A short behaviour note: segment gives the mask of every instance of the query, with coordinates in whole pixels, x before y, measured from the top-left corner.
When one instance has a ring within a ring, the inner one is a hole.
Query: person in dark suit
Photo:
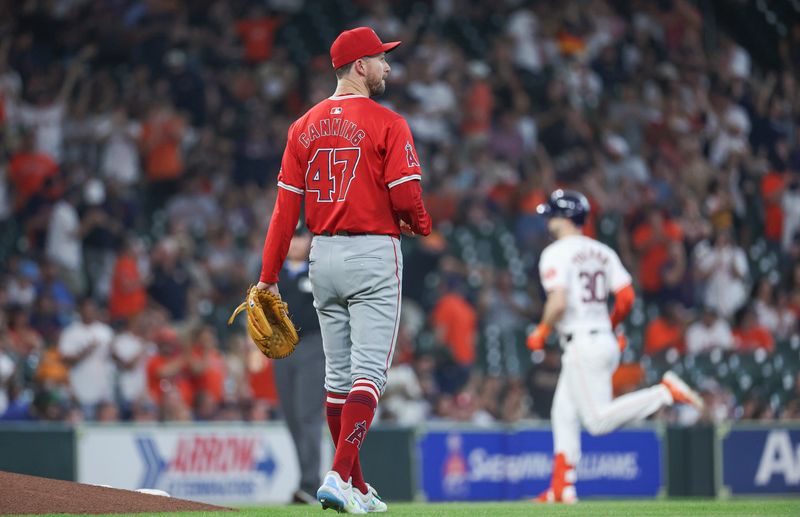
[[[312,235],[299,229],[292,238],[286,260],[281,271],[279,287],[282,299],[288,303],[293,321],[299,329],[300,342],[292,355],[274,363],[275,380],[282,410],[297,451],[301,475],[300,485],[293,495],[293,503],[318,504],[314,495],[320,483],[320,464],[323,421],[325,360],[319,322],[314,306],[309,277],[309,254]]]

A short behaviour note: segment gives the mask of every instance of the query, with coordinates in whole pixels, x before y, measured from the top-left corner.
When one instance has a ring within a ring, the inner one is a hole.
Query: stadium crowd
[[[800,22],[790,27],[780,46],[779,67],[764,66],[720,27],[714,28],[690,0],[489,2],[469,1],[137,0],[0,0],[0,147],[0,420],[176,421],[280,418],[270,363],[249,343],[242,326],[227,327],[226,318],[260,271],[261,248],[276,192],[276,178],[289,123],[335,87],[326,47],[340,29],[369,24],[384,39],[404,42],[390,57],[392,72],[382,103],[402,113],[410,122],[425,173],[424,187],[435,230],[429,238],[403,241],[405,260],[403,315],[397,351],[380,414],[381,419],[409,424],[438,419],[484,423],[548,417],[560,363],[556,342],[531,357],[523,342],[543,307],[536,261],[549,236],[534,209],[557,185],[579,189],[589,195],[594,212],[585,232],[615,247],[635,277],[638,301],[626,329],[630,343],[614,382],[619,393],[653,381],[668,367],[685,375],[706,396],[707,412],[668,410],[657,418],[685,424],[740,419],[798,419],[800,409]]]

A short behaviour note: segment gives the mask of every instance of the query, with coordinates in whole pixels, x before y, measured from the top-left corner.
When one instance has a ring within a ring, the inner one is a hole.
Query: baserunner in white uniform
[[[678,402],[702,408],[702,399],[672,372],[667,372],[658,385],[612,399],[612,375],[618,365],[624,341],[616,337],[614,330],[630,311],[635,297],[630,276],[613,250],[607,246],[582,234],[582,228],[590,208],[585,196],[576,191],[555,190],[547,202],[537,207],[537,212],[548,219],[548,228],[555,240],[542,253],[539,265],[541,282],[547,294],[542,320],[526,342],[531,350],[540,350],[553,329],[558,332],[563,350],[562,367],[554,398],[551,414],[554,442],[554,467],[550,488],[537,497],[537,501],[573,503],[577,501],[575,486],[577,465],[581,455],[580,434],[582,425],[593,435],[606,434],[627,423],[643,419],[665,406]],[[610,294],[615,296],[614,310],[609,316],[607,301]]]

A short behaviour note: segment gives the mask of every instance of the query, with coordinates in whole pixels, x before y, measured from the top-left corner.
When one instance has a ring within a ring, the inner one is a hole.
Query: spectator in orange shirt
[[[639,278],[645,300],[653,300],[658,299],[665,284],[665,274],[671,262],[685,255],[682,246],[682,232],[679,225],[675,222],[665,218],[660,209],[656,208],[650,208],[647,213],[645,222],[638,225],[633,231],[633,247],[640,256]]]
[[[38,383],[46,388],[53,388],[57,386],[64,386],[68,385],[69,379],[69,371],[62,359],[57,345],[57,341],[53,341],[42,354],[35,373],[35,378]]]
[[[469,302],[451,286],[446,293],[438,300],[432,312],[431,320],[439,341],[446,345],[449,349],[455,362],[462,367],[471,367],[475,360],[475,339],[477,324],[477,315],[475,310]]]
[[[767,240],[773,243],[780,244],[783,234],[783,220],[784,216],[781,202],[786,186],[784,171],[772,170],[763,177],[761,184],[761,192],[765,221],[764,234]]]
[[[218,405],[222,400],[224,395],[224,385],[226,368],[224,360],[219,351],[218,341],[215,331],[211,326],[204,325],[196,330],[192,341],[190,366],[193,389],[196,394],[205,393]]]
[[[274,377],[274,360],[267,358],[252,344],[249,351],[246,354],[246,361],[247,377],[252,396],[254,399],[266,401],[271,407],[275,407],[279,405],[278,394]]]
[[[147,299],[146,291],[138,268],[137,259],[134,249],[134,244],[130,237],[123,241],[122,247],[114,265],[112,276],[109,300],[109,313],[113,321],[130,318],[140,313],[145,307]]]
[[[149,359],[146,366],[148,389],[151,399],[160,405],[167,394],[176,393],[186,406],[191,407],[193,402],[194,394],[189,372],[189,349],[184,346],[175,330],[169,327],[164,327],[156,331],[153,340],[158,347],[158,353]]]
[[[664,352],[670,349],[676,349],[682,356],[685,352],[684,334],[686,326],[686,320],[683,314],[683,308],[680,304],[673,302],[665,305],[662,310],[660,316],[648,323],[645,331],[644,354],[651,357]]]
[[[267,16],[262,6],[254,5],[250,11],[247,18],[236,22],[236,29],[239,36],[242,40],[245,48],[245,59],[251,63],[259,63],[268,60],[272,54],[272,50],[276,32],[280,22],[277,18]]]
[[[181,143],[185,132],[186,126],[184,119],[176,113],[169,100],[161,100],[156,102],[148,114],[140,135],[140,146],[144,162],[145,173],[148,183],[148,212],[164,207],[167,200],[177,192],[178,182],[184,171],[184,162],[181,150]]]
[[[150,111],[142,129],[140,143],[144,155],[146,176],[149,181],[158,181],[173,180],[179,178],[183,172],[184,165],[180,147],[181,140],[185,131],[185,121],[175,111],[169,101],[163,100],[156,103]]]
[[[754,310],[750,305],[740,310],[736,315],[736,326],[733,330],[735,350],[742,352],[752,352],[760,348],[770,353],[774,351],[774,339],[768,329],[759,324]]]
[[[457,394],[469,381],[476,355],[475,344],[478,326],[478,314],[476,309],[459,291],[460,278],[451,278],[443,283],[444,290],[433,308],[430,321],[435,333],[437,342],[443,346],[440,352],[444,352],[437,365],[436,372],[436,377],[440,390],[446,393]]]
[[[494,104],[494,95],[490,84],[487,78],[490,72],[488,65],[483,62],[477,61],[470,64],[469,69],[469,75],[471,82],[466,91],[465,113],[461,123],[462,133],[470,143],[475,145],[486,142],[491,125],[491,117]]]
[[[9,165],[9,179],[15,189],[14,202],[14,211],[18,213],[25,209],[30,199],[35,195],[40,193],[45,189],[48,178],[55,177],[58,173],[59,169],[58,165],[51,156],[43,152],[36,151],[34,147],[34,134],[29,132],[24,135],[17,152],[12,155]]]

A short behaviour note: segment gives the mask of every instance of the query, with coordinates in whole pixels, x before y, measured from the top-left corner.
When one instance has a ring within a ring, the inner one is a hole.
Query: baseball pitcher
[[[390,68],[385,56],[401,42],[383,43],[371,28],[362,27],[342,32],[331,45],[330,53],[337,80],[335,94],[311,108],[290,127],[278,179],[278,197],[264,245],[262,271],[257,287],[277,294],[278,277],[305,197],[306,224],[313,236],[310,255],[310,280],[322,336],[326,362],[325,380],[327,422],[337,450],[331,467],[316,495],[323,507],[349,513],[386,512],[386,505],[364,480],[359,463],[359,453],[385,385],[387,369],[391,366],[399,324],[403,264],[399,235],[429,235],[432,224],[421,197],[421,170],[409,126],[401,116],[370,99],[383,93]]]
[[[576,503],[576,466],[580,458],[580,433],[582,424],[593,435],[606,434],[627,423],[645,418],[663,407],[678,402],[691,404],[702,409],[702,399],[672,372],[667,372],[659,385],[637,391],[612,400],[612,373],[617,369],[625,338],[616,339],[614,328],[628,316],[635,297],[630,275],[623,266],[617,254],[608,246],[582,235],[582,227],[590,208],[586,197],[575,191],[555,190],[546,203],[537,207],[537,212],[548,219],[548,228],[555,240],[542,253],[539,266],[541,282],[547,294],[542,320],[526,342],[530,350],[540,350],[552,330],[557,330],[563,350],[562,369],[555,392],[551,417],[554,441],[554,467],[550,488],[537,497],[538,502]],[[615,298],[614,309],[609,317],[607,299],[612,293]]]

